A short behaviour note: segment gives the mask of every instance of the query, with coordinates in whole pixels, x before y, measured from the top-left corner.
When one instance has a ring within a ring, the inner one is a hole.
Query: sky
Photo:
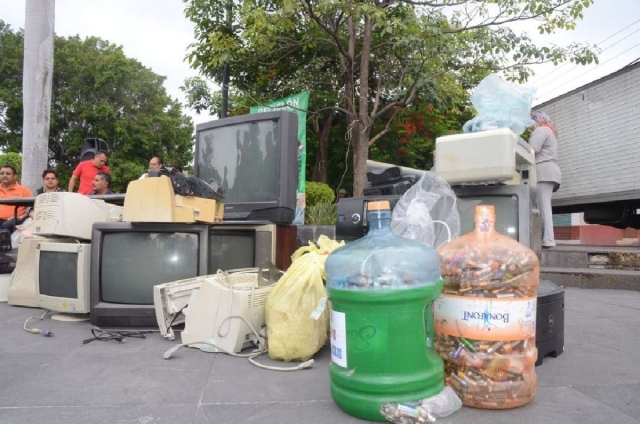
[[[157,73],[166,77],[165,87],[171,96],[183,102],[184,97],[180,88],[185,78],[198,75],[184,60],[188,46],[193,40],[193,25],[184,16],[184,4],[182,0],[56,0],[55,28],[57,35],[64,36],[78,35],[82,37],[97,36],[122,46],[126,55],[136,59]],[[538,90],[534,104],[538,104],[607,75],[627,65],[640,57],[640,0],[595,0],[595,4],[586,10],[584,20],[580,21],[575,31],[558,33],[551,36],[540,36],[525,24],[521,27],[530,29],[530,35],[537,43],[567,45],[573,42],[585,43],[601,46],[600,64],[587,66],[563,65],[539,65],[534,68],[536,75],[528,82]],[[0,0],[0,18],[15,28],[24,28],[25,0]],[[196,124],[215,118],[185,109],[185,113],[191,116]]]

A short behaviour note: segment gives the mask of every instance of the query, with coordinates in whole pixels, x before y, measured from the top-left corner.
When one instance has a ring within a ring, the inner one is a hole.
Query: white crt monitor
[[[97,222],[109,222],[111,215],[118,215],[123,211],[121,207],[109,204],[101,200],[93,199],[78,193],[55,192],[42,194],[36,197],[34,208],[34,222],[32,227],[33,234],[41,236],[49,236],[70,237],[80,239],[91,240],[93,224]]]
[[[38,307],[58,312],[69,313],[86,314],[90,312],[90,268],[91,244],[69,243],[51,243],[41,242],[36,255],[36,303]]]
[[[58,242],[60,243],[71,242],[71,239],[58,238],[50,238],[46,239],[38,237],[34,238],[27,238],[22,241],[18,248],[18,252],[15,271],[12,274],[11,284],[8,293],[8,301],[9,305],[32,307],[37,307],[36,300],[37,269],[35,264],[36,258],[40,244],[44,242]]]

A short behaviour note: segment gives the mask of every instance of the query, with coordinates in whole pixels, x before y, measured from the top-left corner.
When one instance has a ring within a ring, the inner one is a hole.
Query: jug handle
[[[451,232],[450,227],[444,222],[439,220],[435,220],[432,222],[437,223],[444,225],[446,229],[448,237],[447,242],[450,242],[451,240]]]

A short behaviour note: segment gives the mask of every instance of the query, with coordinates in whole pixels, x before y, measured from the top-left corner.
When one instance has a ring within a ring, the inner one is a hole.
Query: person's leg
[[[0,224],[0,230],[9,230],[10,233],[13,233],[15,231],[16,227],[15,221],[12,217],[11,219],[5,221]]]
[[[540,209],[542,220],[542,247],[551,247],[555,246],[551,202],[551,197],[553,192],[554,184],[551,182],[538,182],[537,186],[538,206]]]

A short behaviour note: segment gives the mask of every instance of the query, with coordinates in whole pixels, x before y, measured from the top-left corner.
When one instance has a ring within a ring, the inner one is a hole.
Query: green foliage
[[[59,171],[61,187],[66,187],[71,174],[77,163],[84,138],[97,137],[107,140],[110,150],[109,165],[113,178],[113,191],[124,192],[129,181],[136,179],[146,171],[149,158],[160,155],[165,163],[187,165],[192,158],[193,126],[190,118],[182,113],[180,103],[168,95],[163,85],[165,78],[156,74],[136,60],[125,56],[122,47],[95,37],[83,39],[77,37],[56,37],[54,44],[54,67],[49,144],[49,165]],[[12,152],[20,152],[22,145],[22,99],[23,35],[0,21],[0,147]]]
[[[401,127],[394,126],[403,109],[415,105],[420,109],[432,104],[444,117],[430,123],[428,131],[447,130],[465,114],[464,102],[453,108],[450,102],[463,96],[488,72],[501,72],[509,79],[524,81],[531,75],[530,65],[548,62],[556,64],[565,61],[586,64],[597,60],[593,50],[587,46],[574,44],[567,46],[537,46],[517,25],[518,21],[536,23],[541,34],[572,29],[593,0],[493,0],[488,2],[391,0],[380,1],[292,0],[233,0],[233,25],[227,25],[225,18],[226,1],[186,0],[185,14],[195,25],[195,42],[187,56],[191,65],[220,85],[224,63],[230,64],[232,89],[238,105],[247,100],[252,104],[305,90],[311,90],[310,121],[322,121],[329,110],[341,114],[340,133],[329,143],[351,144],[351,150],[327,146],[330,157],[329,164],[341,163],[353,154],[354,195],[362,194],[369,151],[395,157],[398,149],[389,138],[394,132],[402,138]],[[412,161],[418,163],[420,156],[429,153],[431,136],[421,136],[417,130],[405,143],[404,149],[414,148]],[[202,92],[202,85],[193,87],[193,93]],[[387,140],[388,148],[377,146]],[[455,95],[447,95],[451,87]]]
[[[314,182],[306,182],[306,207],[308,208],[313,206],[319,203],[332,203],[335,199],[335,195],[332,189],[327,184]]]
[[[0,154],[0,166],[9,165],[13,165],[16,169],[18,173],[17,181],[21,181],[20,180],[22,161],[22,157],[19,153],[7,152],[9,153]]]
[[[335,225],[337,220],[337,204],[330,202],[321,202],[305,209],[305,224],[310,225]]]

